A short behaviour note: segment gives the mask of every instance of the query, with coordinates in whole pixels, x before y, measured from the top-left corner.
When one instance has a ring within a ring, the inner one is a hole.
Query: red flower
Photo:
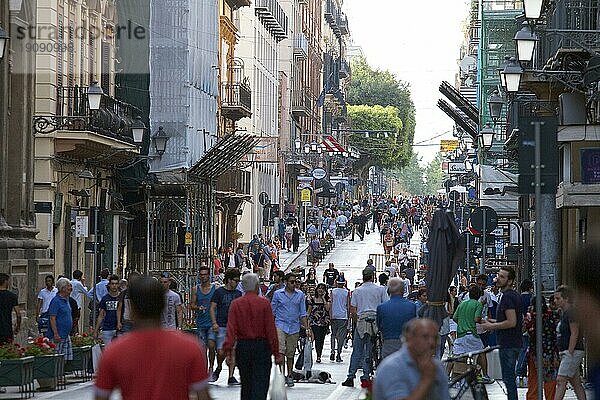
[[[361,388],[367,389],[370,393],[371,392],[373,384],[373,381],[371,380],[362,380],[361,383]]]

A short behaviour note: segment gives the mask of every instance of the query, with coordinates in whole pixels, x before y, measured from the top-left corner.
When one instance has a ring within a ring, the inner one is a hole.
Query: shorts
[[[455,355],[457,355],[483,350],[484,346],[480,338],[477,337],[472,334],[466,334],[466,335],[456,339],[454,342],[453,353]]]
[[[213,329],[211,328],[210,328],[208,336],[208,340],[212,341],[216,343],[216,348],[217,350],[221,350],[223,346],[225,340],[226,334],[226,327],[219,327],[218,333],[215,333]]]
[[[458,326],[454,320],[452,319],[450,319],[449,322],[449,329],[450,333],[455,332],[457,332],[457,328]]]
[[[484,347],[488,347],[490,344],[490,334],[489,332],[485,332],[483,333],[479,333],[479,336],[482,342]]]
[[[292,358],[294,357],[297,344],[299,337],[299,332],[294,334],[288,334],[281,330],[277,329],[278,340],[279,344],[279,353],[284,354],[288,358]]]
[[[205,347],[208,347],[208,342],[211,336],[212,328],[212,327],[208,326],[210,327],[198,327],[197,330],[198,337],[199,341],[203,343]]]
[[[560,365],[558,371],[558,375],[567,377],[572,378],[576,376],[580,373],[580,368],[584,354],[584,351],[580,350],[575,350],[572,356],[568,351],[564,351],[560,353],[561,358]]]

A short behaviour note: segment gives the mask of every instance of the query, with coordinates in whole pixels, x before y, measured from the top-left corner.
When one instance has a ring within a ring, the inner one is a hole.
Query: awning
[[[346,149],[337,142],[337,140],[330,135],[324,137],[323,142],[322,142],[328,152],[336,152],[341,153],[346,152]]]
[[[337,197],[337,192],[335,188],[328,180],[324,179],[320,179],[315,181],[315,188],[314,192],[317,197],[329,198],[333,198]]]
[[[259,142],[259,137],[245,133],[233,133],[224,137],[208,150],[198,162],[189,169],[190,174],[203,179],[209,178],[214,179],[221,175],[229,169],[253,148]]]
[[[509,193],[506,189],[517,185],[518,181],[517,175],[501,169],[485,165],[480,165],[480,206],[488,206],[494,209],[499,216],[510,217],[514,217],[518,216],[518,194]],[[486,189],[494,190],[501,194],[484,194]]]

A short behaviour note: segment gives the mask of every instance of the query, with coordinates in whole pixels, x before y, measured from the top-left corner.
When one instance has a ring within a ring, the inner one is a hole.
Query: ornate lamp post
[[[153,138],[154,146],[156,152],[159,156],[159,157],[163,155],[166,151],[166,147],[169,137],[162,126],[160,126],[157,133],[156,134]]]
[[[542,7],[545,0],[523,0],[525,16],[528,19],[539,19],[541,15]]]
[[[134,142],[139,144],[143,141],[143,137],[146,127],[142,120],[140,116],[137,116],[131,126],[132,134]]]
[[[535,47],[535,45],[538,40],[537,36],[533,33],[527,21],[525,21],[522,28],[516,34],[514,38],[517,46],[517,50],[518,60],[524,62],[529,62],[532,60]]]
[[[488,100],[488,104],[491,117],[495,124],[499,119],[501,115],[504,102],[502,98],[496,89],[492,94]]]
[[[509,64],[504,68],[504,76],[506,83],[506,88],[507,92],[511,93],[515,93],[519,91],[520,82],[523,72],[523,70],[514,57],[512,57]]]
[[[479,143],[482,149],[487,150],[489,150],[492,146],[495,133],[494,129],[488,123],[484,127],[480,132],[479,137]]]

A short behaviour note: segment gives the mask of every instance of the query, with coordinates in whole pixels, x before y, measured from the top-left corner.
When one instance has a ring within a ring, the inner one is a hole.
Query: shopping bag
[[[287,400],[286,388],[285,383],[285,378],[277,365],[273,363],[271,374],[271,378],[268,396],[268,399],[273,400]]]
[[[92,356],[93,370],[97,372],[98,368],[101,356],[102,350],[100,344],[97,344],[92,347]]]
[[[303,371],[305,375],[312,370],[313,361],[312,356],[313,345],[311,340],[306,340],[306,343],[304,349],[304,354]]]

